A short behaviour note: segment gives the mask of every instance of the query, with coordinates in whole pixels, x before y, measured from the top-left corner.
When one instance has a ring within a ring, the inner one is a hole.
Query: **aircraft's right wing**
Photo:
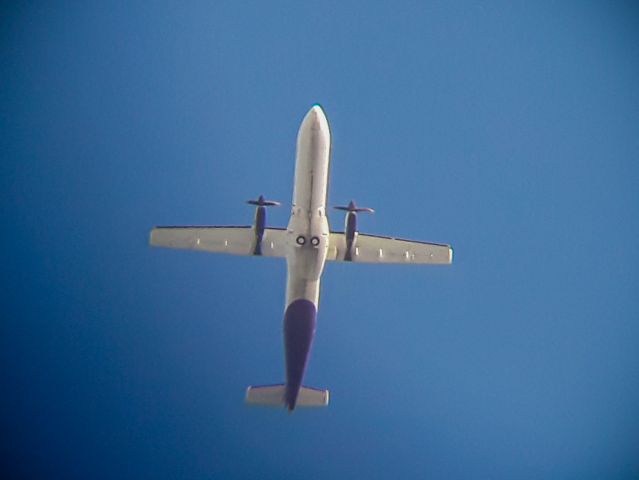
[[[260,255],[274,257],[286,257],[286,229],[265,228],[261,241],[257,249],[258,241],[255,229],[249,226],[188,226],[182,227],[178,226],[154,227],[150,235],[150,245],[155,246],[182,249],[186,249],[238,255]]]
[[[345,234],[340,232],[330,232],[329,247],[327,260],[338,261],[351,261],[355,263],[421,264],[452,264],[453,251],[450,245],[431,243],[387,237],[370,235],[358,233],[355,240],[349,249]]]

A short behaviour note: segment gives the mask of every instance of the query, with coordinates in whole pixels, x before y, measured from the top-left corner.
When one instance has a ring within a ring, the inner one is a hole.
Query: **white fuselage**
[[[314,105],[305,117],[298,132],[293,201],[291,216],[287,229],[289,240],[289,251],[287,255],[288,274],[286,306],[299,298],[311,301],[318,308],[320,281],[328,250],[329,228],[326,210],[331,142],[329,124],[321,107]]]

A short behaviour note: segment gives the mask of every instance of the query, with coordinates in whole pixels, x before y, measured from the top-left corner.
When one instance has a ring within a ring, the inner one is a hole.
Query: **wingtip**
[[[150,231],[148,237],[148,243],[150,246],[154,246],[154,241],[156,229],[156,227],[153,227]]]

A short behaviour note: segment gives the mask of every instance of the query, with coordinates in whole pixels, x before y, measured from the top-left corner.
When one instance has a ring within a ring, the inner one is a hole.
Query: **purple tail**
[[[315,306],[311,301],[304,299],[299,299],[292,302],[286,309],[284,323],[284,332],[286,367],[286,382],[285,401],[287,408],[291,411],[295,408],[306,368],[312,343],[316,328],[316,321],[317,311]]]
[[[286,367],[286,384],[258,386],[249,386],[246,393],[246,402],[253,405],[274,406],[285,406],[290,412],[298,406],[303,407],[320,407],[327,406],[329,402],[329,391],[315,388],[302,386],[303,380],[316,327],[317,309],[311,301],[304,299],[299,299],[292,302],[286,309],[284,321],[284,332]]]

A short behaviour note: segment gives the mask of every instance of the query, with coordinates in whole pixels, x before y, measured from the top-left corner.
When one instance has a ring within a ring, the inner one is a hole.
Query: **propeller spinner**
[[[254,222],[255,236],[255,245],[253,254],[258,256],[262,254],[261,246],[266,223],[266,207],[271,206],[280,206],[280,202],[268,200],[266,200],[262,194],[255,200],[248,200],[247,204],[253,205],[257,207],[256,209]]]
[[[352,199],[347,206],[335,206],[334,209],[348,212],[345,219],[345,229],[346,249],[344,257],[344,261],[352,261],[353,252],[355,248],[357,237],[357,213],[361,212],[368,213],[374,213],[373,209],[365,207],[358,207]]]
[[[351,212],[355,212],[355,213],[359,212],[374,213],[374,210],[370,208],[364,207],[358,207],[352,199],[347,206],[335,206],[334,209]]]

